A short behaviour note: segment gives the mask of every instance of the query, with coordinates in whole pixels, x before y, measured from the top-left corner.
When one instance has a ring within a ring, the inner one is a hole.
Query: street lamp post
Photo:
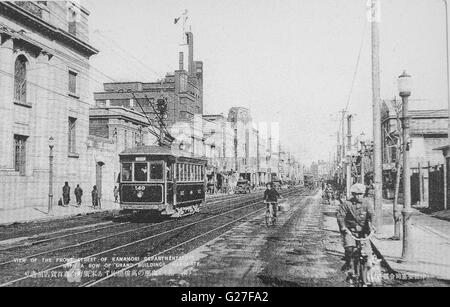
[[[410,175],[409,156],[409,152],[410,146],[409,137],[410,119],[408,113],[408,99],[411,94],[411,82],[412,84],[411,76],[404,71],[402,75],[399,76],[398,81],[398,85],[399,95],[401,96],[403,105],[402,107],[403,143],[403,175],[404,207],[402,212],[403,218],[403,242],[402,257],[404,261],[412,260],[413,256],[413,249],[411,237],[411,220],[410,220],[412,212],[411,205]]]
[[[48,141],[48,145],[50,150],[49,155],[49,185],[48,204],[48,214],[51,214],[53,209],[53,157],[53,148],[55,144],[53,137],[50,137]]]

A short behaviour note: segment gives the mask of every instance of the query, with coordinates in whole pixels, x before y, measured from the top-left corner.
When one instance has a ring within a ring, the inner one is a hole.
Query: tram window
[[[148,164],[146,163],[135,163],[134,166],[134,177],[135,181],[147,181],[148,168]]]
[[[196,181],[200,181],[200,168],[197,164],[196,167]]]
[[[190,181],[191,175],[191,165],[187,165],[187,176],[186,180],[187,179],[186,181]]]
[[[191,165],[191,181],[195,181],[195,166],[193,165]]]
[[[122,181],[131,181],[132,169],[132,163],[123,163],[122,166]]]
[[[166,178],[169,182],[170,181],[172,180],[173,168],[173,164],[169,166],[168,164],[166,167],[166,174],[167,172]]]
[[[150,177],[151,180],[162,180],[163,178],[163,165],[160,163],[151,163]]]
[[[177,181],[181,181],[182,180],[181,175],[181,166],[178,162],[176,165],[177,177],[176,175]]]

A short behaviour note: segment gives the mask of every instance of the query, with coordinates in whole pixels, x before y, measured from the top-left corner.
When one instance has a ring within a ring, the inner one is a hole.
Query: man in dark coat
[[[65,182],[65,184],[62,189],[63,193],[63,205],[67,207],[69,205],[70,199],[70,185],[69,187],[68,182]]]
[[[98,206],[99,201],[98,203],[99,197],[97,187],[95,184],[93,187],[92,193],[91,191],[92,200],[92,204],[94,208],[97,208]]]
[[[77,206],[80,207],[82,202],[81,198],[82,198],[83,191],[79,185],[78,183],[77,186],[74,191],[74,193],[76,197]]]

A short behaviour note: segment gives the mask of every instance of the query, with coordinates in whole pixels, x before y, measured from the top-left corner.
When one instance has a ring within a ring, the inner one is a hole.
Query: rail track
[[[54,232],[41,234],[25,238],[21,241],[28,241],[25,243],[14,245],[8,247],[0,248],[0,251],[6,251],[16,249],[22,247],[28,247],[34,245],[45,243],[56,240],[89,233],[112,228],[117,228],[122,226],[131,224],[132,222],[128,221],[124,222],[120,222],[108,221],[110,222],[99,223],[97,224],[80,226],[67,229],[62,229]],[[244,198],[252,199],[260,196],[260,193],[256,194],[245,195],[245,196],[240,195],[222,196],[219,198],[215,198],[210,201],[207,201],[206,205],[201,209],[203,210],[207,209],[212,206],[219,203],[226,202],[226,205],[232,201],[238,199],[242,201]],[[125,214],[117,217],[116,220],[121,219],[128,218],[132,216],[131,214]],[[82,228],[92,228],[87,230],[77,231],[73,232],[73,230],[79,229]],[[136,230],[145,229],[149,226],[145,226],[141,228],[138,227]],[[0,259],[0,266],[4,264]],[[108,223],[110,225],[103,226]],[[64,232],[66,234],[59,235]],[[94,226],[101,225],[98,227]]]
[[[22,272],[26,269],[36,268],[28,262],[26,263],[16,263],[17,257],[21,257],[22,261],[44,256],[49,256],[65,258],[72,257],[76,257],[69,251],[73,250],[76,255],[77,259],[72,261],[65,262],[55,266],[43,263],[34,272],[19,278],[14,278],[14,274],[7,274],[6,279],[2,278],[0,286],[12,286],[27,281],[32,280],[38,283],[40,275],[64,268],[74,263],[97,257],[102,255],[113,254],[117,251],[126,249],[130,247],[145,244],[145,250],[148,250],[147,246],[152,239],[163,239],[164,236],[168,236],[168,240],[164,240],[162,245],[169,244],[173,240],[176,233],[184,232],[191,228],[217,220],[219,217],[225,220],[229,219],[228,214],[238,214],[237,218],[207,230],[201,227],[201,231],[197,234],[181,242],[169,247],[165,252],[175,249],[195,239],[203,238],[214,232],[227,227],[242,220],[246,217],[263,210],[263,208],[247,212],[261,203],[260,195],[251,194],[245,197],[232,197],[223,205],[224,199],[216,200],[207,204],[199,214],[195,215],[190,219],[173,220],[169,220],[144,226],[135,227],[129,229],[83,241],[26,255],[18,255],[0,263],[0,270],[9,269],[19,266]],[[92,234],[96,231],[110,229],[114,226],[125,225],[129,225],[130,222],[114,225],[105,226],[80,232],[67,234],[45,239],[39,241],[42,243],[47,243],[79,235]],[[292,190],[282,193],[287,197],[298,194],[303,195],[306,190]],[[108,246],[108,240],[118,240],[119,244],[109,243],[109,248],[98,251],[98,246]],[[132,241],[121,245],[119,238],[124,239],[133,238]],[[86,247],[85,253],[78,253],[80,247]],[[62,254],[58,255],[62,251],[66,251],[66,255]],[[214,207],[213,204],[220,204],[220,207]],[[239,214],[241,210],[244,211],[244,215]],[[89,282],[87,286],[94,285]],[[158,230],[152,233],[151,230]],[[235,202],[236,198],[240,201]],[[22,252],[19,248],[18,252]]]

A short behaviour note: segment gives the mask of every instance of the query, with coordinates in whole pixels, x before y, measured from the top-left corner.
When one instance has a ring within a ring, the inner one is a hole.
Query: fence
[[[444,165],[436,165],[438,166],[433,166],[429,168],[429,208],[433,211],[444,210],[444,192],[445,194],[444,187]]]

